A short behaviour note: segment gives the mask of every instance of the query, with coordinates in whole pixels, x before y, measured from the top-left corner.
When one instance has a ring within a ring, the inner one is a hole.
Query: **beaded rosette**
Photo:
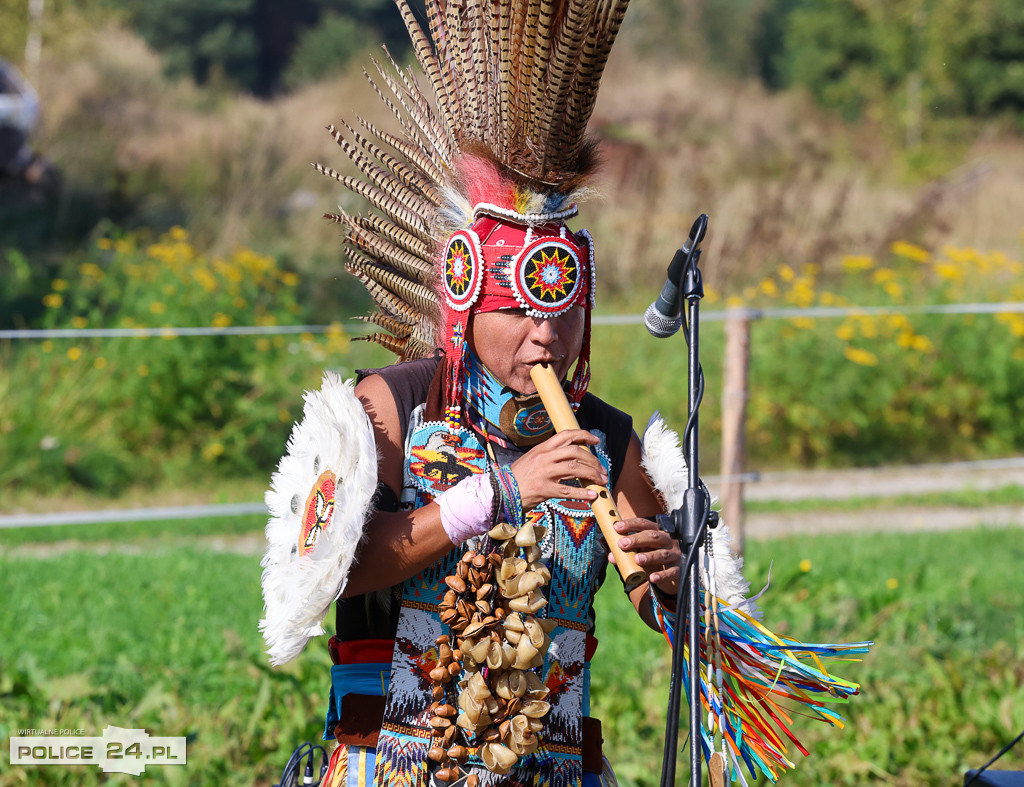
[[[325,373],[320,391],[306,391],[303,417],[294,427],[265,498],[271,516],[266,527],[267,548],[261,563],[265,614],[260,624],[272,665],[285,663],[300,653],[310,638],[323,634],[322,621],[331,604],[343,590],[370,511],[377,480],[376,450],[372,428],[351,384],[330,371]]]

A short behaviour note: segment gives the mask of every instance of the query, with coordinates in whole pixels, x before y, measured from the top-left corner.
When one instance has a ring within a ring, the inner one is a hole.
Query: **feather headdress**
[[[341,210],[325,217],[346,227],[346,269],[364,283],[378,310],[364,319],[383,329],[367,336],[406,360],[430,356],[441,346],[450,360],[448,397],[458,404],[460,359],[470,314],[487,298],[507,299],[489,308],[521,308],[542,316],[554,316],[579,303],[589,308],[593,301],[593,247],[589,236],[566,232],[565,221],[574,215],[596,162],[595,146],[584,137],[604,68],[629,0],[426,0],[424,24],[407,0],[396,0],[425,79],[399,67],[388,53],[389,67],[373,62],[378,75],[366,77],[397,120],[399,131],[391,134],[362,119],[329,127],[331,134],[362,175],[350,177],[317,163],[316,169],[369,201],[372,213],[354,217]],[[588,332],[569,396],[576,403],[586,389]],[[502,248],[488,250],[487,236],[497,229]],[[529,257],[547,238],[559,243]],[[453,248],[453,235],[465,233]]]

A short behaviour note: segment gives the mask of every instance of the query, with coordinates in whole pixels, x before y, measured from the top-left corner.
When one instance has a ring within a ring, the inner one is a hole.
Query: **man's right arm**
[[[342,596],[350,597],[393,586],[417,574],[454,548],[441,523],[440,510],[436,502],[431,503],[413,511],[376,512],[367,524]],[[378,481],[387,485],[398,498],[402,492],[404,463],[404,439],[394,398],[386,382],[379,375],[370,375],[357,384],[355,391],[372,423],[378,455]]]

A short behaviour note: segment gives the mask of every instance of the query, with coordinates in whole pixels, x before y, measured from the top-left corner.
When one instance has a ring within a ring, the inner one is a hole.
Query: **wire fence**
[[[745,307],[702,311],[699,318],[703,322],[750,321],[806,318],[835,319],[853,316],[906,315],[966,315],[1024,313],[1024,302],[1011,302],[889,306],[861,306],[753,309]],[[0,528],[198,519],[263,514],[268,512],[262,502],[134,508],[36,514],[0,515]],[[15,329],[0,330],[0,340],[16,341],[89,338],[178,338],[206,336],[257,336],[322,334],[338,330],[335,325],[291,325],[200,327]],[[1024,467],[1024,458],[1010,458],[1001,460],[959,461],[901,467],[901,472],[918,471],[922,473],[972,471],[988,469]],[[784,473],[749,472],[730,476],[706,477],[707,483],[757,483],[781,477]],[[594,315],[593,326],[643,325],[644,314]],[[349,332],[362,332],[373,329],[360,323]],[[887,468],[870,468],[883,473]]]
[[[898,314],[913,315],[955,315],[1024,313],[1024,302],[1012,302],[890,306],[785,308],[763,309],[738,308],[721,310],[701,310],[700,321],[721,322],[731,319],[757,320],[811,318],[834,319],[852,316],[874,316]],[[198,327],[120,328],[0,329],[0,340],[31,340],[93,338],[173,338],[177,337],[322,334],[338,329],[336,325],[297,325]],[[640,325],[644,323],[644,314],[595,315],[591,321],[594,326]],[[363,323],[345,327],[346,331],[367,332],[376,329]]]

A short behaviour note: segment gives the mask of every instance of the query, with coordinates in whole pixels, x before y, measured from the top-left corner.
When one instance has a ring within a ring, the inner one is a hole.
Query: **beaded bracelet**
[[[499,518],[502,511],[502,488],[496,474],[494,465],[488,467],[487,472],[492,492],[492,499],[491,522],[492,527],[498,524]]]
[[[494,469],[494,475],[500,488],[503,511],[508,523],[518,529],[524,522],[523,508],[518,484],[513,473],[508,465],[496,465]]]

